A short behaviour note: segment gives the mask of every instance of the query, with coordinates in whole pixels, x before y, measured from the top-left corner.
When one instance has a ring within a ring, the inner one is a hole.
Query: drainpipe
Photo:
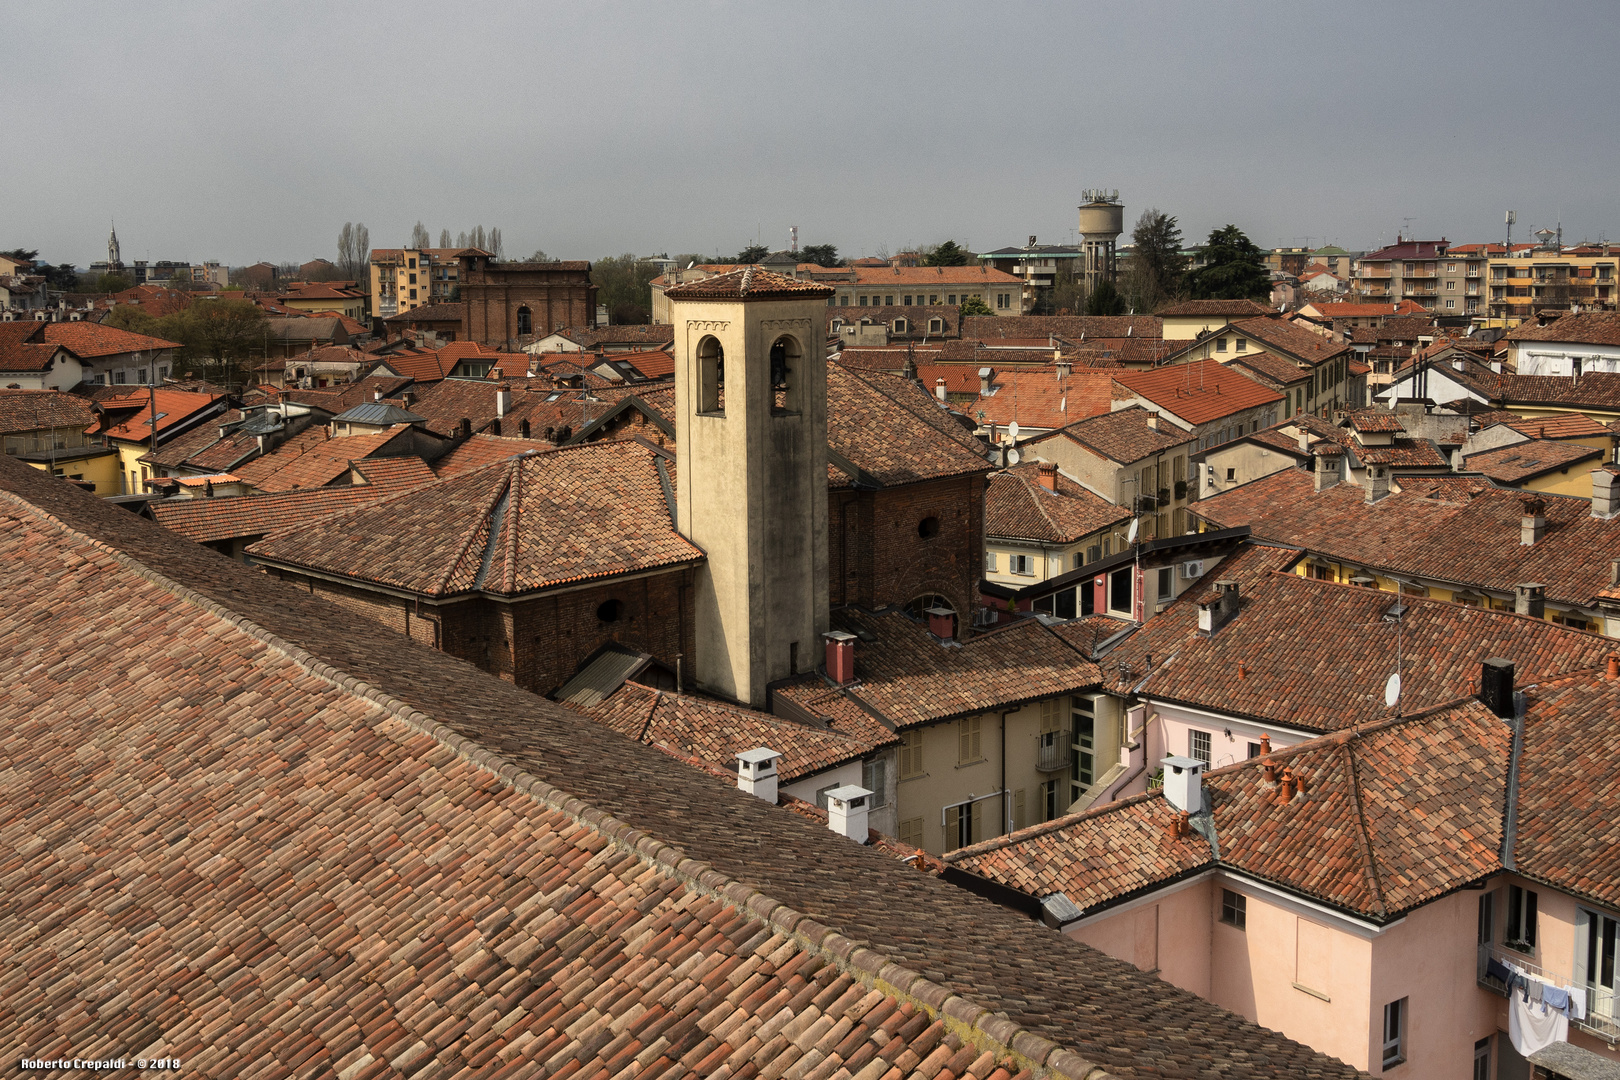
[[[1013,830],[1010,827],[1006,767],[1006,722],[1009,710],[1002,710],[1001,715],[1000,745],[1001,795],[1001,812],[1003,831],[1000,835],[1005,835]]]

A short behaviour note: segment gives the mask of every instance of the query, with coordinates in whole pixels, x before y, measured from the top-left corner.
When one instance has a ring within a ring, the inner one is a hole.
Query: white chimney
[[[828,810],[828,827],[833,831],[864,845],[868,839],[868,800],[873,792],[857,785],[843,785],[827,792]]]
[[[1188,757],[1172,756],[1162,759],[1163,771],[1163,788],[1166,799],[1177,809],[1190,814],[1198,814],[1202,808],[1201,776],[1205,765],[1202,761]]]
[[[383,393],[380,389],[374,390],[374,401],[379,402],[383,400]]]
[[[782,755],[778,752],[762,747],[737,753],[738,769],[738,789],[775,805],[778,797],[778,774],[775,762]]]
[[[994,369],[989,366],[978,369],[978,375],[980,386],[980,396],[989,396],[991,392],[991,387],[994,375]]]
[[[1605,469],[1591,471],[1593,489],[1592,496],[1591,517],[1608,520],[1620,512],[1620,476]]]
[[[1155,412],[1149,412],[1146,420],[1146,424],[1149,429],[1155,431],[1159,430],[1159,415]]]
[[[935,395],[937,400],[944,402],[947,400],[947,390],[946,381],[942,378],[936,378],[935,389]]]
[[[497,387],[496,400],[497,417],[505,417],[511,408],[512,395],[510,388],[507,384],[503,383]]]

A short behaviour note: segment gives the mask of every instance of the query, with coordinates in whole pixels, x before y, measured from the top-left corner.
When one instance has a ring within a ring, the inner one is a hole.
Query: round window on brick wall
[[[938,534],[940,526],[938,517],[930,516],[925,518],[920,522],[917,529],[919,537],[924,538],[930,538]]]
[[[597,616],[600,621],[606,623],[616,622],[621,618],[623,611],[623,605],[621,601],[616,599],[610,599],[601,604],[597,610]]]

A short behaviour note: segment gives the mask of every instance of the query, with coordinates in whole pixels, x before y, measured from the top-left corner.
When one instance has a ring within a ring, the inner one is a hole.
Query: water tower
[[[1079,230],[1083,237],[1085,286],[1088,295],[1103,281],[1115,282],[1116,273],[1116,240],[1123,230],[1123,208],[1117,189],[1088,189],[1081,192],[1085,201],[1079,208]]]

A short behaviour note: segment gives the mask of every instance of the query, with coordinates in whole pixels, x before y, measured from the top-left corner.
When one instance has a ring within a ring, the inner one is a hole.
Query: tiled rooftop
[[[1508,332],[1506,337],[1509,342],[1548,342],[1593,344],[1607,346],[1620,345],[1620,313],[1610,312],[1567,314],[1544,325],[1537,325],[1534,320],[1528,320]]]
[[[1602,462],[1603,451],[1577,443],[1542,439],[1495,448],[1468,456],[1461,467],[1470,472],[1476,472],[1502,484],[1512,485],[1525,482],[1559,469],[1566,472],[1582,463],[1588,463],[1579,471],[1588,472]]]
[[[0,372],[43,371],[62,346],[45,342],[43,328],[48,324],[31,321],[0,322]]]
[[[495,464],[261,541],[249,550],[254,558],[436,597],[475,592],[512,596],[577,581],[645,570],[702,559],[702,552],[675,532],[652,450],[633,441],[592,443]]]
[[[1157,312],[1159,318],[1212,316],[1232,321],[1242,318],[1270,315],[1270,308],[1249,300],[1226,300],[1213,299],[1181,301]]]
[[[103,418],[100,432],[108,438],[147,443],[152,437],[152,403],[155,402],[158,417],[157,428],[160,440],[164,432],[189,421],[198,414],[216,406],[222,399],[221,395],[203,394],[165,389],[140,389],[98,402],[108,415]]]
[[[867,707],[899,729],[1004,708],[1097,686],[1102,679],[1097,666],[1037,621],[1026,620],[956,645],[942,645],[925,627],[895,610],[880,614],[845,607],[832,613],[833,628],[857,634],[854,671],[858,682],[836,690]],[[819,677],[776,690],[796,702],[819,697],[833,688]]]
[[[385,449],[388,445],[410,430],[410,424],[398,424],[379,432],[350,436],[332,437],[327,426],[315,425],[292,437],[271,452],[255,458],[235,468],[237,475],[259,492],[279,492],[302,488],[322,487],[341,478],[353,464]]]
[[[829,448],[856,466],[861,476],[848,478],[848,482],[877,483],[884,486],[985,472],[990,468],[981,443],[917,383],[897,375],[848,369],[836,364],[827,365],[827,419]]]
[[[1346,562],[1411,577],[1453,582],[1477,588],[1509,590],[1518,582],[1538,582],[1547,586],[1547,600],[1587,607],[1598,592],[1609,585],[1609,560],[1620,556],[1620,520],[1592,519],[1590,500],[1545,494],[1547,527],[1541,540],[1530,547],[1520,544],[1524,492],[1450,478],[1402,480],[1403,489],[1367,506],[1362,488],[1342,483],[1316,493],[1312,476],[1290,468],[1199,501],[1195,514],[1220,528],[1250,525],[1254,537],[1302,547]]]
[[[696,694],[675,694],[630,681],[601,703],[579,709],[592,719],[632,739],[701,760],[736,774],[736,754],[762,746],[782,754],[776,766],[781,783],[789,783],[897,743],[899,738],[869,717],[860,733],[843,733],[836,730],[821,731],[766,713],[739,707]]]
[[[1058,428],[1074,421],[1107,412],[1111,406],[1114,371],[1077,368],[1062,376],[1054,366],[1028,370],[1001,370],[992,363],[983,364],[993,369],[990,395],[982,394],[977,365],[947,363],[917,366],[918,379],[926,390],[933,391],[941,379],[945,382],[947,394],[974,394],[972,401],[951,403],[977,423],[1005,426],[1016,421],[1023,427],[1042,429]]]
[[[777,296],[806,298],[832,296],[836,290],[828,286],[808,281],[801,281],[765,270],[750,267],[667,288],[665,295],[670,299],[736,299]]]
[[[90,322],[43,323],[43,338],[46,343],[65,347],[76,356],[89,359],[135,352],[153,352],[181,348],[178,343]]]
[[[1073,542],[1108,526],[1121,524],[1132,517],[1130,510],[1111,503],[1061,474],[1055,478],[1055,490],[1048,490],[1040,481],[1041,462],[1030,461],[992,475],[985,492],[985,532],[988,537],[1029,539],[1061,544]]]
[[[1095,911],[1207,865],[1236,869],[1310,898],[1383,923],[1420,904],[1500,870],[1503,785],[1510,739],[1509,727],[1475,701],[1361,727],[1355,732],[1315,739],[1271,755],[1207,773],[1203,783],[1220,857],[1203,835],[1174,836],[1175,809],[1158,790],[947,854],[947,863],[1040,897],[1060,890],[1082,910]],[[1307,793],[1279,803],[1276,784],[1266,784],[1260,766],[1268,762],[1306,778]]]
[[[391,467],[385,470],[369,470],[366,484],[297,489],[285,492],[228,497],[157,501],[150,505],[153,517],[160,525],[196,543],[261,537],[270,533],[295,529],[433,480],[430,472],[425,481],[408,466],[410,462],[425,469],[419,458],[397,458],[364,463],[368,466],[389,463]]]
[[[0,390],[0,435],[60,427],[88,428],[95,422],[96,416],[89,401],[81,397],[55,390]]]
[[[1113,379],[1129,391],[1193,424],[1204,424],[1254,407],[1284,401],[1283,396],[1248,376],[1214,360],[1200,360],[1184,364],[1171,365],[1152,370],[1116,372]]]
[[[1154,340],[1162,337],[1162,319],[1158,316],[1131,315],[1127,316],[967,316],[962,323],[963,336],[991,343],[998,338],[1044,338],[1055,336],[1076,344],[1097,339],[1112,339],[1139,338]]]
[[[1197,437],[1166,420],[1160,420],[1157,429],[1149,426],[1150,412],[1137,405],[1094,416],[1066,426],[1060,434],[1051,436],[1070,438],[1100,455],[1121,464],[1130,464],[1148,457],[1194,442]]]
[[[18,1038],[39,1054],[175,1053],[201,1074],[269,1074],[280,1052],[311,1075],[443,1059],[446,1076],[578,1059],[612,1073],[644,1051],[710,1075],[719,1059],[744,1065],[819,1046],[847,1013],[886,1033],[880,1047],[856,1025],[818,1051],[852,1066],[941,1074],[989,1076],[980,1046],[1015,1044],[1057,1076],[1193,1076],[1219,1057],[1229,1078],[1355,1077],[1354,1070],[1013,914],[743,794],[632,741],[582,733],[579,716],[241,565],[205,553],[160,528],[14,461],[0,460],[6,548],[5,670],[39,673],[12,688],[12,723],[0,745],[5,768],[26,774],[30,799],[0,806],[0,867],[33,887],[8,890],[4,967],[17,975],[6,1001],[35,1019]],[[130,1002],[30,1010],[62,986],[123,986]],[[302,979],[329,992],[275,997],[259,988]],[[970,1062],[944,1036],[943,1011],[975,1050]],[[878,969],[897,1000],[869,997]],[[29,621],[49,611],[55,632],[40,636]]]

